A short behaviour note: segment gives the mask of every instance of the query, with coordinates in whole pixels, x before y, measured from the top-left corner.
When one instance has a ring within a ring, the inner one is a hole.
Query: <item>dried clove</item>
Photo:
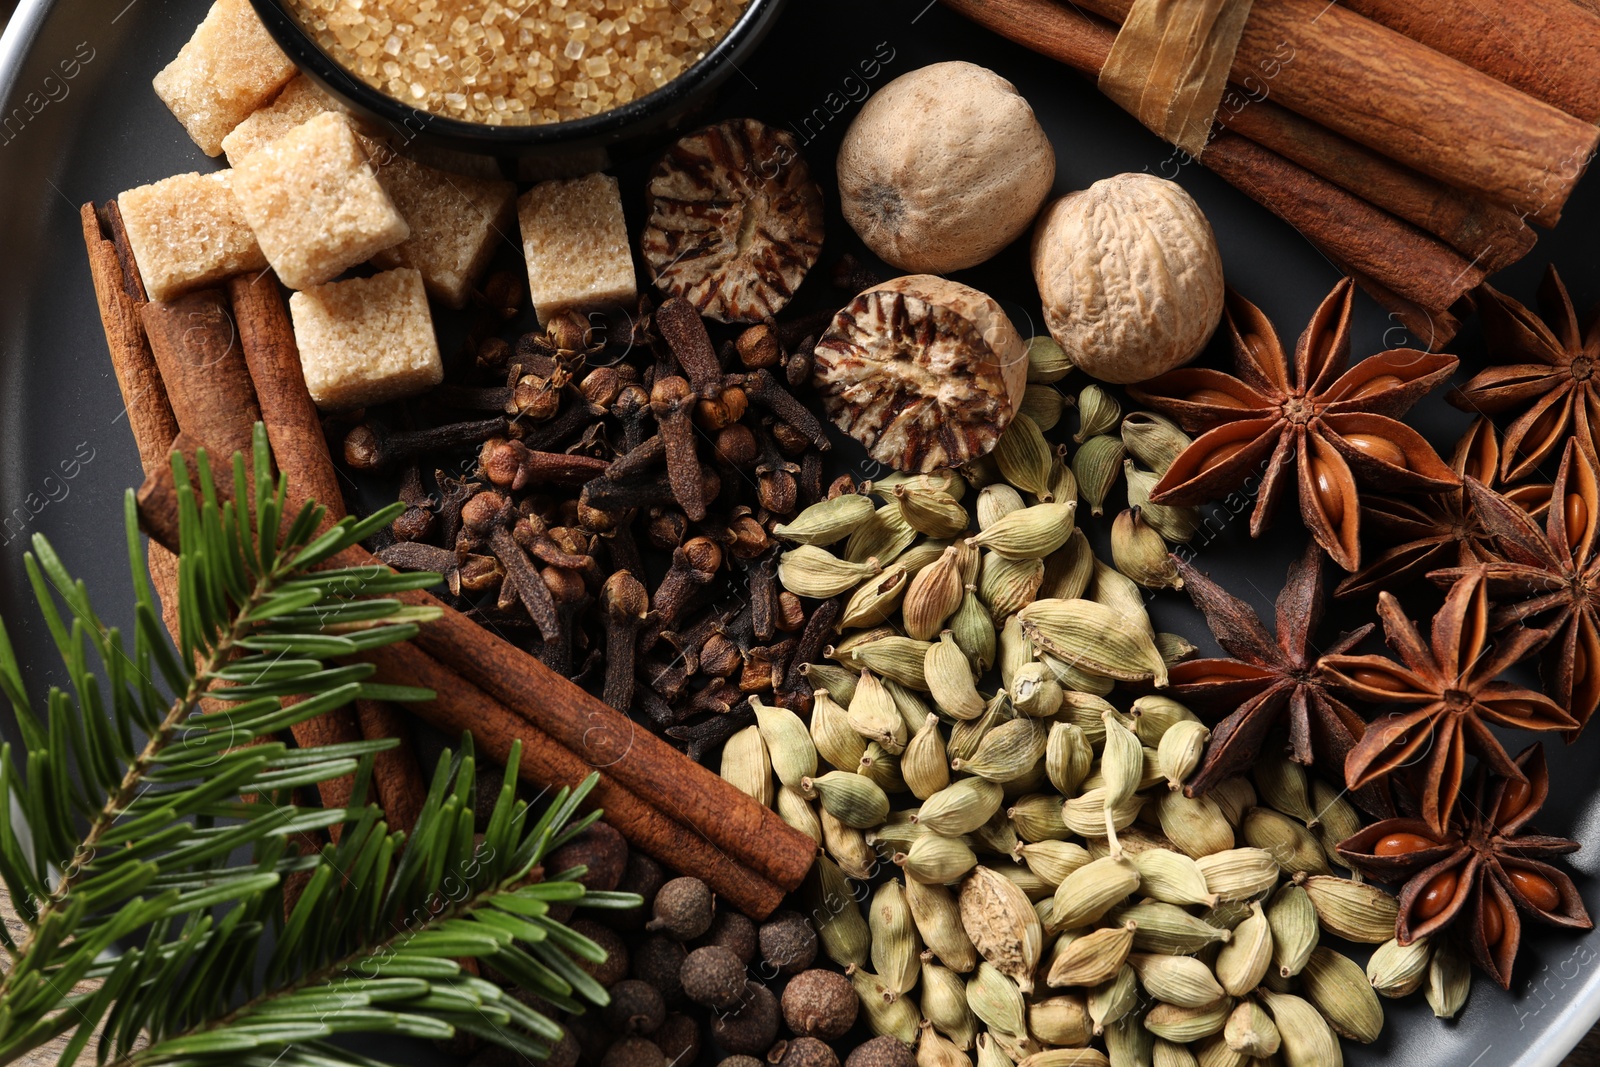
[[[606,660],[603,698],[606,703],[620,711],[627,711],[632,704],[636,637],[649,609],[648,592],[633,574],[626,570],[618,570],[605,582],[600,598],[605,628],[604,644]]]
[[[376,421],[361,422],[347,433],[342,447],[345,463],[355,470],[371,472],[384,471],[432,452],[448,451],[477,444],[506,430],[506,422],[502,417],[471,422],[455,423],[424,429],[401,431],[391,430]]]
[[[669,737],[684,743],[687,754],[696,761],[704,761],[707,756],[720,751],[727,738],[754,722],[756,718],[746,702],[725,714],[711,716],[699,723],[673,726],[665,731]]]
[[[695,431],[690,418],[695,396],[687,380],[675,375],[656,380],[651,391],[651,409],[656,419],[664,443],[668,474],[675,499],[691,521],[700,521],[706,516],[706,499],[703,494],[695,443]]]

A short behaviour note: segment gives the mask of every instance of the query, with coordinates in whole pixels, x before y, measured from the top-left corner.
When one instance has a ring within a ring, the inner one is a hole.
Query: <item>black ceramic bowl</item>
[[[616,160],[651,148],[666,134],[682,127],[710,105],[716,92],[750,55],[771,27],[786,0],[751,0],[732,28],[705,56],[664,87],[598,115],[557,123],[516,126],[493,126],[443,117],[410,106],[370,86],[335,62],[302,28],[283,0],[250,0],[261,19],[281,48],[310,78],[359,115],[390,130],[397,148],[422,159],[463,170],[480,170],[486,156],[497,161],[508,176],[533,179],[574,176],[607,168]]]

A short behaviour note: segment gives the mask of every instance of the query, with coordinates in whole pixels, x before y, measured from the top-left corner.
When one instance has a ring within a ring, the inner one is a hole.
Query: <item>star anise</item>
[[[1269,521],[1291,467],[1297,470],[1300,515],[1317,541],[1344,570],[1360,567],[1358,481],[1383,492],[1435,491],[1459,485],[1459,479],[1418,433],[1396,419],[1453,372],[1458,362],[1454,356],[1409,350],[1386,350],[1347,368],[1353,287],[1344,278],[1325,299],[1298,341],[1292,366],[1274,330],[1259,309],[1236,293],[1229,293],[1225,312],[1239,376],[1199,367],[1180,368],[1129,390],[1135,398],[1174,417],[1189,431],[1203,434],[1174,461],[1150,495],[1160,504],[1196,505],[1218,498],[1260,476],[1259,492],[1249,528],[1258,537]]]
[[[1501,474],[1508,482],[1522,479],[1556,451],[1571,432],[1592,456],[1596,453],[1595,435],[1600,415],[1600,385],[1594,377],[1600,366],[1600,314],[1581,331],[1572,300],[1553,265],[1549,267],[1537,293],[1542,319],[1521,303],[1485,284],[1473,294],[1490,352],[1506,362],[1477,374],[1451,398],[1457,406],[1493,415],[1517,409],[1521,413],[1506,430]]]
[[[1491,608],[1483,566],[1465,572],[1450,590],[1432,625],[1431,641],[1426,643],[1395,597],[1386,590],[1379,595],[1378,610],[1388,643],[1402,662],[1376,655],[1329,654],[1320,663],[1333,683],[1370,704],[1400,706],[1368,726],[1344,762],[1347,785],[1356,789],[1416,765],[1421,778],[1416,784],[1423,819],[1438,833],[1447,827],[1456,805],[1469,750],[1501,775],[1521,781],[1524,777],[1487,724],[1532,730],[1571,730],[1578,724],[1558,703],[1535,691],[1497,680],[1501,673],[1527,655],[1547,637],[1534,628],[1509,629],[1497,645],[1489,642]]]
[[[1521,934],[1520,908],[1545,924],[1588,930],[1593,924],[1569,875],[1539,858],[1572,853],[1580,847],[1576,841],[1538,834],[1528,825],[1548,796],[1548,773],[1542,746],[1535,742],[1515,759],[1520,778],[1489,775],[1487,765],[1478,766],[1473,801],[1464,805],[1446,833],[1438,833],[1420,819],[1388,819],[1371,825],[1338,845],[1338,852],[1364,876],[1390,883],[1403,881],[1395,936],[1403,946],[1422,936],[1433,936],[1467,915],[1465,936],[1480,966],[1504,988],[1508,988]]]
[[[1484,551],[1488,538],[1463,487],[1411,498],[1369,495],[1362,498],[1362,521],[1366,532],[1392,545],[1338,585],[1333,594],[1338,598],[1362,595],[1383,588],[1396,588],[1442,565],[1469,566],[1491,555]],[[1495,427],[1487,417],[1479,417],[1459,441],[1449,464],[1458,476],[1472,477],[1492,487],[1499,483],[1500,445]],[[1551,485],[1530,483],[1506,488],[1504,496],[1536,518],[1548,508]]]
[[[1600,480],[1595,463],[1575,439],[1569,439],[1556,479],[1544,529],[1506,497],[1469,478],[1467,485],[1474,507],[1492,538],[1498,556],[1484,565],[1496,607],[1489,620],[1496,630],[1538,626],[1549,642],[1543,645],[1541,668],[1545,691],[1572,714],[1581,730],[1600,705],[1600,537]],[[1459,579],[1459,569],[1446,569],[1430,573],[1430,578],[1443,582]]]
[[[1315,542],[1308,542],[1306,551],[1292,567],[1276,602],[1276,637],[1268,633],[1256,612],[1180,558],[1177,562],[1184,586],[1222,648],[1235,658],[1191,660],[1169,668],[1170,694],[1202,711],[1225,715],[1214,728],[1204,759],[1184,788],[1189,796],[1201,795],[1221,780],[1247,771],[1276,727],[1286,718],[1289,758],[1307,766],[1316,761],[1339,768],[1365,726],[1357,714],[1328,691],[1317,668],[1317,652],[1308,647],[1324,609],[1323,552]],[[1386,793],[1370,788],[1355,798],[1378,815],[1392,812]],[[1374,628],[1369,624],[1339,637],[1331,649],[1340,653],[1356,646]]]

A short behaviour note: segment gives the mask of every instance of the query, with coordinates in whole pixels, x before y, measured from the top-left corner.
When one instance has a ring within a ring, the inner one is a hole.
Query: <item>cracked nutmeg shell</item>
[[[647,223],[640,239],[641,252],[654,285],[667,294],[687,299],[703,315],[721,322],[767,322],[786,305],[818,257],[824,234],[823,198],[792,136],[749,118],[728,120],[690,134],[676,142],[655,165],[647,185]]]
[[[816,347],[814,381],[831,421],[865,445],[872,457],[899,470],[925,472],[959,465],[990,453],[1018,409],[1026,386],[1027,346],[998,304],[979,290],[931,274],[899,277],[865,290],[838,313]]]

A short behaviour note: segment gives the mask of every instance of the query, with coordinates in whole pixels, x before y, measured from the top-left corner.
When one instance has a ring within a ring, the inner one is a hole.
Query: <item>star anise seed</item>
[[[1260,488],[1249,528],[1258,537],[1269,521],[1291,467],[1297,472],[1300,512],[1315,539],[1341,567],[1352,572],[1360,566],[1358,481],[1383,492],[1437,491],[1459,485],[1459,479],[1421,435],[1396,419],[1453,372],[1458,362],[1454,356],[1409,350],[1388,350],[1348,366],[1353,283],[1343,278],[1323,302],[1298,341],[1292,366],[1273,328],[1259,309],[1236,293],[1229,292],[1225,318],[1232,337],[1238,377],[1207,368],[1183,367],[1128,390],[1137,399],[1170,415],[1199,437],[1174,461],[1150,495],[1159,504],[1194,505],[1214,500],[1260,473]]]

